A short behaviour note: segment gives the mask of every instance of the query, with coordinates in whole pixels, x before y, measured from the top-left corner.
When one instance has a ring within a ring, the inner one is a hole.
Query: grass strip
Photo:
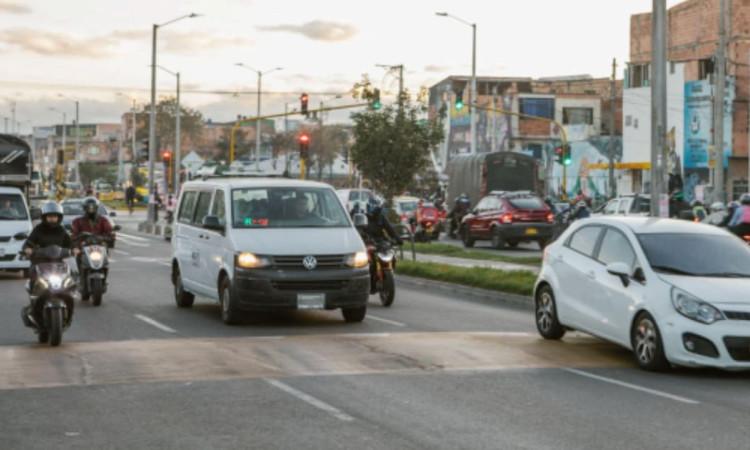
[[[416,253],[428,254],[468,259],[492,261],[540,266],[543,258],[535,256],[509,256],[497,254],[491,251],[473,250],[469,250],[459,247],[447,244],[437,243],[415,243]],[[408,242],[404,247],[405,252],[410,250]]]
[[[466,286],[523,295],[532,295],[536,275],[529,271],[508,271],[486,268],[469,268],[429,262],[416,262],[404,260],[398,262],[396,273],[404,275],[458,284]]]

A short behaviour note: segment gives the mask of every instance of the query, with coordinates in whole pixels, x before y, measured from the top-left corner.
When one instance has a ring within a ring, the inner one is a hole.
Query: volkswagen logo
[[[304,267],[308,270],[314,270],[317,266],[317,261],[315,257],[313,256],[305,256],[302,262]]]

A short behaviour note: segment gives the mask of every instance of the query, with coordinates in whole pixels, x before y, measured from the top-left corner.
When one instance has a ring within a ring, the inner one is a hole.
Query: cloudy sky
[[[488,76],[555,76],[581,74],[608,76],[612,57],[627,61],[630,14],[650,11],[652,0],[461,0],[380,0],[376,2],[352,0],[0,0],[0,117],[10,115],[10,101],[15,101],[22,128],[60,122],[60,114],[48,108],[73,112],[72,98],[81,101],[81,122],[118,121],[132,98],[141,103],[148,100],[151,26],[195,11],[203,16],[184,20],[160,29],[158,44],[159,64],[183,74],[183,102],[216,121],[232,120],[237,114],[254,115],[256,96],[242,92],[255,91],[256,75],[233,64],[240,62],[261,70],[283,66],[283,70],[264,77],[264,113],[283,111],[285,101],[297,106],[299,92],[310,92],[312,106],[323,100],[336,104],[335,93],[345,93],[365,72],[385,93],[396,89],[396,79],[375,64],[405,64],[407,85],[414,92],[452,74],[470,74],[471,28],[433,13],[444,10],[478,24],[478,74]],[[159,95],[171,95],[174,90],[174,78],[162,71],[158,78]],[[668,6],[680,1],[668,0]]]

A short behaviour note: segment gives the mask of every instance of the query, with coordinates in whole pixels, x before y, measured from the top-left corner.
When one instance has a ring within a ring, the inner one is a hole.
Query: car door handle
[[[594,271],[590,271],[586,273],[587,277],[593,280],[596,279],[596,275]]]
[[[202,234],[200,234],[199,237],[200,239],[204,239],[205,236]]]

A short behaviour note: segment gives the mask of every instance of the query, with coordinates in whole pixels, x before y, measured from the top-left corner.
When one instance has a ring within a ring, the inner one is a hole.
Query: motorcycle
[[[80,280],[79,287],[82,301],[91,298],[93,306],[100,306],[102,301],[103,295],[107,290],[107,281],[109,260],[108,256],[107,239],[103,237],[86,232],[81,234],[77,240],[81,248],[80,263]]]
[[[375,261],[375,287],[380,297],[381,303],[384,307],[389,307],[393,304],[395,297],[395,284],[394,271],[396,264],[396,254],[390,242],[379,242],[375,245],[371,244],[367,246],[369,258]]]
[[[62,333],[71,325],[77,286],[70,266],[66,261],[70,256],[70,250],[55,246],[34,249],[31,256],[33,272],[27,288],[30,298],[30,308],[22,310],[22,318],[26,326],[34,329],[38,336],[39,343],[48,343],[52,346],[58,346],[62,340]]]
[[[416,241],[421,242],[428,242],[439,239],[440,229],[441,225],[439,219],[439,212],[437,208],[430,204],[425,204],[424,206],[420,207],[418,215],[421,219],[418,223],[413,218],[412,229]]]

